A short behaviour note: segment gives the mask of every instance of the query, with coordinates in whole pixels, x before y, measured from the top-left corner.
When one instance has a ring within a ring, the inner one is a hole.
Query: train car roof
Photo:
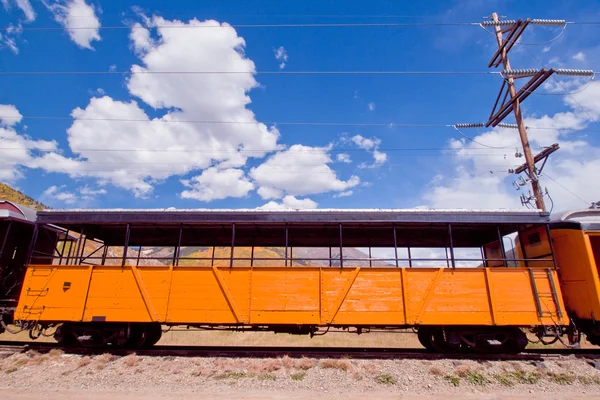
[[[18,220],[18,221],[32,224],[36,222],[36,210],[31,208],[11,201],[5,200],[0,200],[0,220]]]
[[[575,210],[563,212],[552,216],[551,221],[551,225],[553,229],[565,228],[572,229],[576,229],[588,231],[600,231],[600,209],[582,209],[580,210]]]
[[[544,223],[549,221],[549,214],[540,210],[521,210],[499,209],[487,210],[465,209],[311,209],[285,210],[237,209],[183,209],[167,208],[165,209],[93,209],[45,210],[38,212],[38,221],[42,223],[65,224],[169,224],[192,223],[352,223],[385,222],[406,223],[482,223],[486,224],[507,223]]]
[[[287,223],[293,231],[290,235],[290,244],[296,247],[322,245],[339,245],[340,235],[337,224],[344,224],[344,244],[350,246],[367,246],[370,240],[381,247],[393,246],[392,223],[396,227],[398,244],[445,243],[448,237],[447,224],[451,224],[455,246],[476,247],[498,239],[498,233],[505,235],[517,231],[522,225],[549,223],[549,213],[529,210],[404,209],[338,209],[292,210],[228,209],[101,209],[47,210],[38,212],[38,222],[57,225],[75,231],[80,231],[107,244],[114,245],[125,243],[125,224],[132,226],[130,243],[147,246],[176,242],[181,224],[185,229],[183,242],[185,246],[228,245],[232,239],[231,224],[235,224],[235,244],[248,245],[259,242],[263,245],[281,246],[286,235],[281,230]],[[352,229],[369,224],[368,238],[361,230]],[[203,225],[202,231],[197,230]]]

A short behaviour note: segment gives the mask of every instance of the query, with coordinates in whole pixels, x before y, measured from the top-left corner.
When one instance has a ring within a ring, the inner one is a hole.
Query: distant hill
[[[39,210],[48,209],[49,207],[43,204],[36,201],[32,198],[17,190],[6,184],[0,182],[0,200],[7,200],[19,204],[30,207],[34,209]]]

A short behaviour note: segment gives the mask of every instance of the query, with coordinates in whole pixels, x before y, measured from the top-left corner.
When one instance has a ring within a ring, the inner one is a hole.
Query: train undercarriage
[[[412,329],[417,331],[417,337],[420,344],[430,352],[439,353],[518,353],[524,351],[530,340],[524,329],[518,327],[478,326],[434,326],[406,327],[336,326],[322,327],[311,325],[277,325],[255,326],[227,325],[222,326],[206,325],[188,325],[185,329],[211,330],[247,332],[255,331],[267,331],[286,334],[318,336],[328,333],[331,328],[357,334],[372,332],[405,332]],[[35,325],[34,328],[22,326],[30,330],[30,338],[35,339],[42,335],[51,336],[61,345],[67,347],[84,347],[95,348],[110,347],[136,349],[148,349],[155,345],[162,338],[163,326],[158,323],[80,322],[64,322],[55,324]],[[552,344],[560,340],[566,347],[578,348],[581,334],[569,328],[565,329],[558,327],[537,327],[530,328],[529,332],[544,344]],[[595,336],[587,335],[588,341],[593,344],[600,344],[595,342]],[[567,336],[566,340],[561,337]]]

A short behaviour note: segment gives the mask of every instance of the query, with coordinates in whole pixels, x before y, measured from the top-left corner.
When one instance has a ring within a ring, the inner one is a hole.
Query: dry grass
[[[79,368],[84,367],[92,363],[92,361],[90,357],[88,356],[84,356],[77,361],[77,367]]]
[[[125,366],[130,367],[136,367],[139,365],[140,359],[135,353],[122,357],[122,361]]]
[[[369,362],[362,365],[365,372],[372,375],[379,373],[380,369],[378,365],[374,362]]]
[[[283,357],[282,356],[281,363],[285,369],[293,369],[295,365],[295,364],[294,360],[289,357],[287,355]]]
[[[319,365],[321,368],[330,369],[336,369],[344,371],[348,371],[352,369],[352,365],[351,361],[342,359],[341,360],[333,359],[325,359],[320,361]]]
[[[282,367],[282,361],[278,359],[270,359],[266,360],[252,363],[248,368],[250,372],[257,374],[266,373],[271,373],[280,370]]]
[[[432,366],[429,371],[432,375],[439,376],[443,376],[445,373],[440,367],[436,366]]]
[[[383,374],[376,377],[376,381],[381,384],[388,385],[393,385],[397,383],[397,382],[396,378],[389,374]]]
[[[313,359],[302,357],[301,359],[296,362],[296,368],[303,370],[308,370],[316,366],[317,365],[317,361]]]
[[[96,369],[103,369],[107,367],[110,363],[116,359],[116,357],[110,354],[106,353],[101,355],[100,355],[93,358],[93,364]]]

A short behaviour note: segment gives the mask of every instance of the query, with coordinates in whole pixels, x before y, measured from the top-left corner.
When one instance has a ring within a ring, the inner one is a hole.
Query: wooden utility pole
[[[546,207],[544,201],[542,192],[536,171],[534,158],[532,154],[527,134],[527,129],[521,112],[520,103],[514,83],[514,77],[506,76],[506,80],[513,105],[512,106],[522,145],[529,178],[530,178],[536,205],[537,208],[546,211]],[[501,59],[505,70],[511,70],[506,47],[501,50]],[[499,49],[503,47],[503,34],[500,24],[494,26]],[[499,22],[498,14],[494,12],[491,19],[495,22]]]

